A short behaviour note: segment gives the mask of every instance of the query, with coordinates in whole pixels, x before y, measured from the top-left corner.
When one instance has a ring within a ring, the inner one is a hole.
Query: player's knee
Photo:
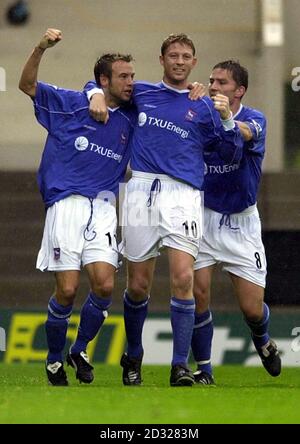
[[[92,292],[101,297],[107,297],[111,296],[113,289],[114,284],[113,279],[108,279],[102,282],[97,282],[92,285]]]
[[[56,293],[56,297],[58,302],[63,305],[68,305],[73,303],[76,296],[76,291],[77,293],[78,286],[73,284],[67,284],[69,285],[64,285],[57,288]]]
[[[205,289],[201,288],[198,287],[196,290],[194,286],[194,295],[196,308],[196,312],[198,313],[202,313],[208,309],[209,305],[209,293]]]
[[[186,293],[190,291],[192,287],[193,283],[193,274],[192,270],[184,270],[173,274],[172,278],[171,276],[171,284],[172,288],[175,293]]]
[[[194,296],[196,301],[203,302],[207,301],[209,297],[209,288],[202,285],[198,285],[194,284],[193,290]]]
[[[263,315],[263,308],[261,304],[255,304],[251,301],[247,302],[249,303],[244,303],[242,307],[241,308],[246,319],[251,322],[258,322],[262,319]]]
[[[143,300],[148,297],[150,290],[150,285],[149,280],[143,277],[137,277],[137,278],[129,280],[128,285],[128,292],[131,298],[132,298],[137,301],[142,300]]]

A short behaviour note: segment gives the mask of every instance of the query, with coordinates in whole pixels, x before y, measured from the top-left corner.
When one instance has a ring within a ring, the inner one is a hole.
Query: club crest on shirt
[[[89,144],[89,142],[87,138],[83,136],[78,136],[80,137],[77,137],[74,144],[75,148],[79,151],[83,151],[87,149]]]
[[[140,114],[139,112],[138,120],[138,124],[140,127],[144,126],[147,121],[147,114],[143,112],[141,112]]]
[[[186,114],[185,116],[185,120],[193,121],[195,117],[197,114],[197,113],[190,109],[189,109]]]
[[[127,138],[126,134],[122,132],[121,134],[121,138],[120,140],[121,144],[126,144],[127,142]]]
[[[54,248],[54,260],[59,260],[60,258],[60,248]]]

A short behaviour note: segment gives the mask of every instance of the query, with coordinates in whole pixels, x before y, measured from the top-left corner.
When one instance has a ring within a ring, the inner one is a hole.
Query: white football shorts
[[[201,192],[189,185],[162,174],[156,174],[133,171],[133,176],[127,184],[122,209],[123,255],[133,262],[141,262],[157,256],[161,247],[169,247],[186,252],[196,258],[198,251],[199,240],[202,234],[203,223],[201,213]]]
[[[261,224],[258,211],[255,204],[242,212],[233,214],[229,216],[218,213],[205,207],[204,210],[204,229],[203,236],[199,244],[199,253],[194,265],[194,270],[210,266],[219,263],[223,263],[223,270],[243,278],[260,286],[265,288],[267,266],[264,246],[262,242],[261,233]]]
[[[98,197],[94,199],[90,199],[80,195],[72,195],[54,204],[47,210],[45,225],[41,247],[38,254],[36,267],[42,271],[57,271],[80,270],[82,266],[99,261],[111,264],[117,268],[118,264],[118,252],[116,238],[116,232],[117,220],[115,206],[109,200]]]

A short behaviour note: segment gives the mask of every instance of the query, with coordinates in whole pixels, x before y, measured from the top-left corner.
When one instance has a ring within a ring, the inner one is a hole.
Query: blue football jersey
[[[93,199],[100,191],[118,192],[119,182],[123,181],[130,155],[129,143],[136,117],[131,108],[117,108],[113,110],[109,109],[110,116],[108,124],[98,123],[91,118],[88,111],[89,103],[85,95],[81,92],[63,89],[39,81],[34,102],[35,114],[39,123],[46,128],[48,134],[38,173],[38,184],[46,207],[72,194],[79,194]]]
[[[265,151],[266,123],[266,119],[262,113],[254,109],[242,105],[233,119],[247,123],[253,135],[252,141],[244,142],[241,159],[230,164],[222,159],[217,152],[205,151],[206,173],[204,181],[204,203],[206,207],[223,214],[230,214],[240,212],[252,205],[256,203],[258,188],[261,176],[261,169]]]
[[[202,188],[204,173],[204,165],[203,154],[204,150],[217,150],[220,156],[230,163],[237,162],[240,158],[243,141],[237,126],[233,129],[225,131],[222,124],[219,113],[214,109],[214,104],[210,98],[206,97],[197,101],[192,101],[188,98],[189,90],[179,90],[169,87],[163,82],[156,84],[145,82],[135,82],[134,86],[133,101],[137,109],[138,117],[138,123],[134,130],[133,136],[131,140],[131,159],[130,163],[133,170],[152,173],[165,174],[187,183],[198,189]],[[89,82],[86,86],[85,92],[95,87],[95,83]]]

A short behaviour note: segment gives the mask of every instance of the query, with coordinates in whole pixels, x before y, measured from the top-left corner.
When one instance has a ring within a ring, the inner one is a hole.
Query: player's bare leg
[[[138,302],[145,300],[149,295],[151,290],[156,261],[156,258],[152,258],[142,262],[135,262],[127,261],[127,291],[130,297],[133,301]]]
[[[233,283],[240,307],[245,317],[245,319],[251,331],[252,340],[265,368],[271,376],[278,376],[281,371],[281,360],[275,343],[269,336],[268,330],[269,318],[269,308],[264,302],[264,288],[243,278],[230,273],[230,276]]]
[[[69,271],[56,272],[55,275],[56,282],[55,297],[58,303],[64,306],[72,305],[76,296],[76,293],[79,286],[80,272],[76,270],[71,270]]]

